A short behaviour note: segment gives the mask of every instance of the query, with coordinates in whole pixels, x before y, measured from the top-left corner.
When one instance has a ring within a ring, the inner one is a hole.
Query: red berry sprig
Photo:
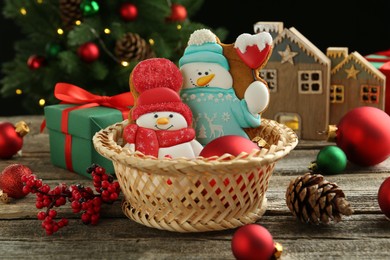
[[[74,213],[81,213],[81,219],[84,224],[98,225],[102,203],[112,203],[118,199],[120,192],[120,188],[119,183],[114,181],[114,177],[106,173],[104,168],[96,164],[92,164],[86,171],[92,175],[94,188],[99,193],[95,194],[92,188],[84,186],[80,184],[72,185],[68,187],[66,184],[61,184],[51,189],[49,185],[45,184],[33,174],[22,176],[23,187],[23,191],[26,195],[30,193],[36,194],[36,208],[40,209],[47,208],[46,211],[41,211],[37,214],[37,218],[42,221],[42,226],[46,231],[46,235],[51,235],[68,224],[68,220],[64,217],[56,222],[57,212],[53,207],[59,207],[66,204],[67,200],[71,203],[71,207]]]

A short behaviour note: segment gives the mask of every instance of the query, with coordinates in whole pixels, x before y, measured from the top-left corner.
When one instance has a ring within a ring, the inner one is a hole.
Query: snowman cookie
[[[131,91],[138,94],[135,105],[131,111],[131,117],[129,122],[133,122],[126,126],[123,133],[123,138],[126,142],[126,147],[133,151],[139,151],[146,155],[150,155],[160,158],[176,158],[180,157],[191,158],[197,157],[204,147],[195,139],[195,130],[191,128],[192,122],[192,113],[189,107],[183,103],[178,93],[182,85],[182,76],[179,70],[174,63],[167,59],[161,58],[152,58],[140,62],[133,70],[130,77],[130,83]]]
[[[231,135],[237,135],[249,138],[244,128],[255,128],[261,125],[261,114],[269,104],[269,91],[266,82],[254,76],[253,67],[261,68],[266,61],[272,48],[272,37],[267,33],[253,37],[245,34],[238,37],[236,46],[221,44],[215,34],[207,29],[195,30],[191,35],[184,53],[178,63],[184,79],[184,83],[181,92],[181,98],[191,109],[194,117],[193,126],[196,131],[196,138],[203,146],[220,136]],[[261,60],[251,46],[263,49]],[[235,67],[231,72],[231,65]]]

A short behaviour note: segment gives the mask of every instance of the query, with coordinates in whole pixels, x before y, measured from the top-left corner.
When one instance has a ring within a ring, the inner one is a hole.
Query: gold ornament
[[[10,199],[7,194],[3,192],[4,191],[0,189],[0,201],[4,203],[10,203]]]
[[[15,124],[15,132],[16,132],[22,137],[29,133],[30,130],[27,124],[23,121],[20,121]]]

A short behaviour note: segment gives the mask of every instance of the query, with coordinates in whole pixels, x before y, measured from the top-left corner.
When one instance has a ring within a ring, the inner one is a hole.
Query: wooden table
[[[35,195],[31,195],[19,200],[14,200],[9,204],[0,204],[0,259],[173,259],[234,259],[231,249],[231,240],[235,230],[230,230],[201,233],[176,233],[149,228],[132,221],[122,213],[119,201],[110,206],[106,205],[102,207],[101,220],[97,226],[83,225],[78,215],[72,213],[69,203],[58,209],[58,214],[69,219],[69,225],[51,236],[47,236],[36,216],[39,210],[35,208]],[[344,174],[326,176],[327,180],[337,183],[344,191],[355,212],[352,216],[342,218],[342,222],[316,226],[301,223],[295,219],[288,209],[285,202],[285,193],[290,180],[307,172],[308,165],[314,160],[320,148],[330,144],[325,142],[312,143],[300,141],[299,145],[286,157],[278,161],[267,192],[268,206],[266,213],[258,222],[269,230],[275,240],[284,246],[282,259],[390,259],[390,221],[381,213],[377,201],[377,192],[384,179],[390,175],[390,159],[374,167],[364,168],[349,165]],[[39,133],[39,127],[43,117],[38,116],[0,118],[0,121],[7,121],[13,123],[23,120],[29,124],[31,131],[24,139],[23,152],[21,156],[16,156],[10,160],[0,160],[0,169],[14,163],[23,164],[31,168],[37,176],[50,185],[55,186],[59,183],[93,185],[90,180],[69,171],[53,166],[50,161],[49,145],[47,132]]]

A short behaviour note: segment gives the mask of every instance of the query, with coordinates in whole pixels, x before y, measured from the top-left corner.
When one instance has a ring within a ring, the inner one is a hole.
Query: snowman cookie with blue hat
[[[249,138],[244,128],[255,128],[261,125],[261,113],[267,108],[269,101],[269,91],[266,82],[258,78],[255,73],[264,66],[270,55],[272,48],[272,38],[269,33],[265,33],[255,35],[243,34],[238,37],[235,44],[229,45],[222,44],[213,32],[207,29],[201,29],[193,32],[190,37],[184,54],[178,62],[184,79],[181,94],[182,100],[191,108],[193,115],[193,127],[196,132],[196,138],[203,146],[219,137],[227,135],[237,135]]]

